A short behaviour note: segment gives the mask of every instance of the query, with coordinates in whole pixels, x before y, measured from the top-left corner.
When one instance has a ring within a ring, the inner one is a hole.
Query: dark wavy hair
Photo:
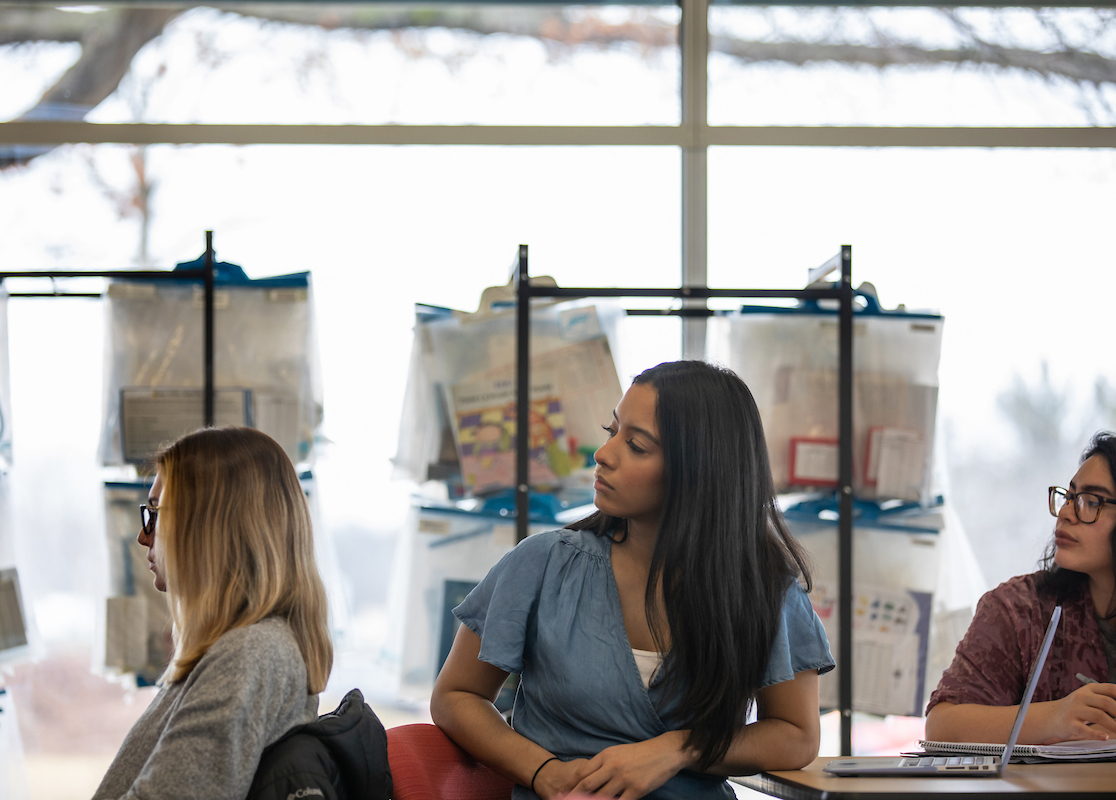
[[[781,613],[784,595],[791,581],[800,576],[808,590],[811,583],[803,549],[792,537],[778,509],[766,443],[759,412],[750,390],[734,372],[698,360],[662,363],[639,374],[633,384],[653,386],[657,393],[656,413],[664,461],[664,501],[646,592],[649,625],[658,649],[666,654],[661,672],[665,690],[686,713],[687,745],[701,753],[700,770],[723,759],[733,738],[744,725],[760,687]],[[567,527],[623,541],[626,536],[626,521],[599,512]],[[661,583],[666,620],[660,618],[654,589]]]
[[[1052,537],[1045,550],[1040,562],[1041,572],[1037,586],[1039,590],[1055,597],[1058,603],[1062,603],[1088,585],[1088,576],[1082,573],[1062,568],[1055,563],[1056,546]],[[1108,431],[1099,431],[1093,437],[1081,457],[1080,464],[1097,455],[1103,456],[1111,476],[1116,480],[1116,434]],[[1109,545],[1113,560],[1113,573],[1116,578],[1116,526],[1109,536]],[[1116,595],[1110,601],[1105,613],[1106,619],[1113,619],[1116,615]]]

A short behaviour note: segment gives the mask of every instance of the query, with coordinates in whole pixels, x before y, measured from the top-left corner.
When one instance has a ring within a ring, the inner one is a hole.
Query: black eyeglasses
[[[1060,487],[1053,486],[1048,488],[1049,496],[1049,509],[1051,514],[1057,518],[1060,509],[1067,503],[1072,502],[1079,521],[1086,524],[1094,523],[1097,519],[1101,508],[1106,504],[1116,504],[1116,500],[1105,498],[1093,493],[1086,492],[1074,493]]]
[[[142,529],[142,533],[149,538],[155,536],[155,531],[159,509],[157,506],[150,506],[146,504],[139,505]]]

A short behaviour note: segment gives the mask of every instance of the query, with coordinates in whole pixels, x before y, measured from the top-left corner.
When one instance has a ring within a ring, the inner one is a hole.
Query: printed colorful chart
[[[513,386],[509,380],[455,387],[453,393],[459,455],[463,479],[472,492],[480,494],[514,486],[517,425]],[[549,385],[535,385],[529,408],[529,480],[533,486],[552,486],[571,469],[565,420],[561,402]]]

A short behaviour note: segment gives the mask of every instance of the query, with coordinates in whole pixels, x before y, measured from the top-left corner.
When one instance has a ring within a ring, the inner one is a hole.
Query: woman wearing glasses
[[[1049,488],[1049,509],[1058,521],[1038,573],[1012,578],[984,596],[950,666],[928,702],[926,739],[944,741],[1004,742],[1008,735],[1054,605],[1063,605],[1063,618],[1020,735],[1019,743],[1039,743],[1116,737],[1116,484],[1116,435],[1102,431],[1093,438],[1068,488]]]
[[[434,721],[468,752],[517,783],[513,798],[552,798],[571,792],[661,800],[734,797],[723,776],[806,766],[819,749],[818,674],[834,667],[824,632],[798,577],[808,584],[802,554],[778,512],[760,417],[750,391],[734,373],[695,360],[662,364],[638,375],[607,423],[608,439],[596,453],[595,514],[562,530],[533,535],[512,550],[454,612],[462,623],[434,689],[430,708]],[[511,672],[521,675],[510,727],[492,703]]]
[[[141,515],[140,545],[146,546],[156,588],[166,592],[174,625],[174,652],[156,697],[128,734],[94,798],[166,798],[170,797],[243,798],[247,794],[264,749],[292,727],[317,720],[318,693],[324,689],[332,664],[325,592],[315,564],[310,518],[303,492],[290,459],[272,438],[249,428],[209,428],[185,435],[156,456],[156,477]]]

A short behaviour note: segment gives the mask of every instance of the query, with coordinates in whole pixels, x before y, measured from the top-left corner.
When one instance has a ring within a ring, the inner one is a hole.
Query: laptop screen
[[[1006,741],[1000,767],[1001,773],[1009,761],[1021,730],[1026,713],[1040,677],[1052,644],[1062,611],[1062,606],[1055,606],[1052,613],[1038,656],[1034,663],[1009,736]]]

